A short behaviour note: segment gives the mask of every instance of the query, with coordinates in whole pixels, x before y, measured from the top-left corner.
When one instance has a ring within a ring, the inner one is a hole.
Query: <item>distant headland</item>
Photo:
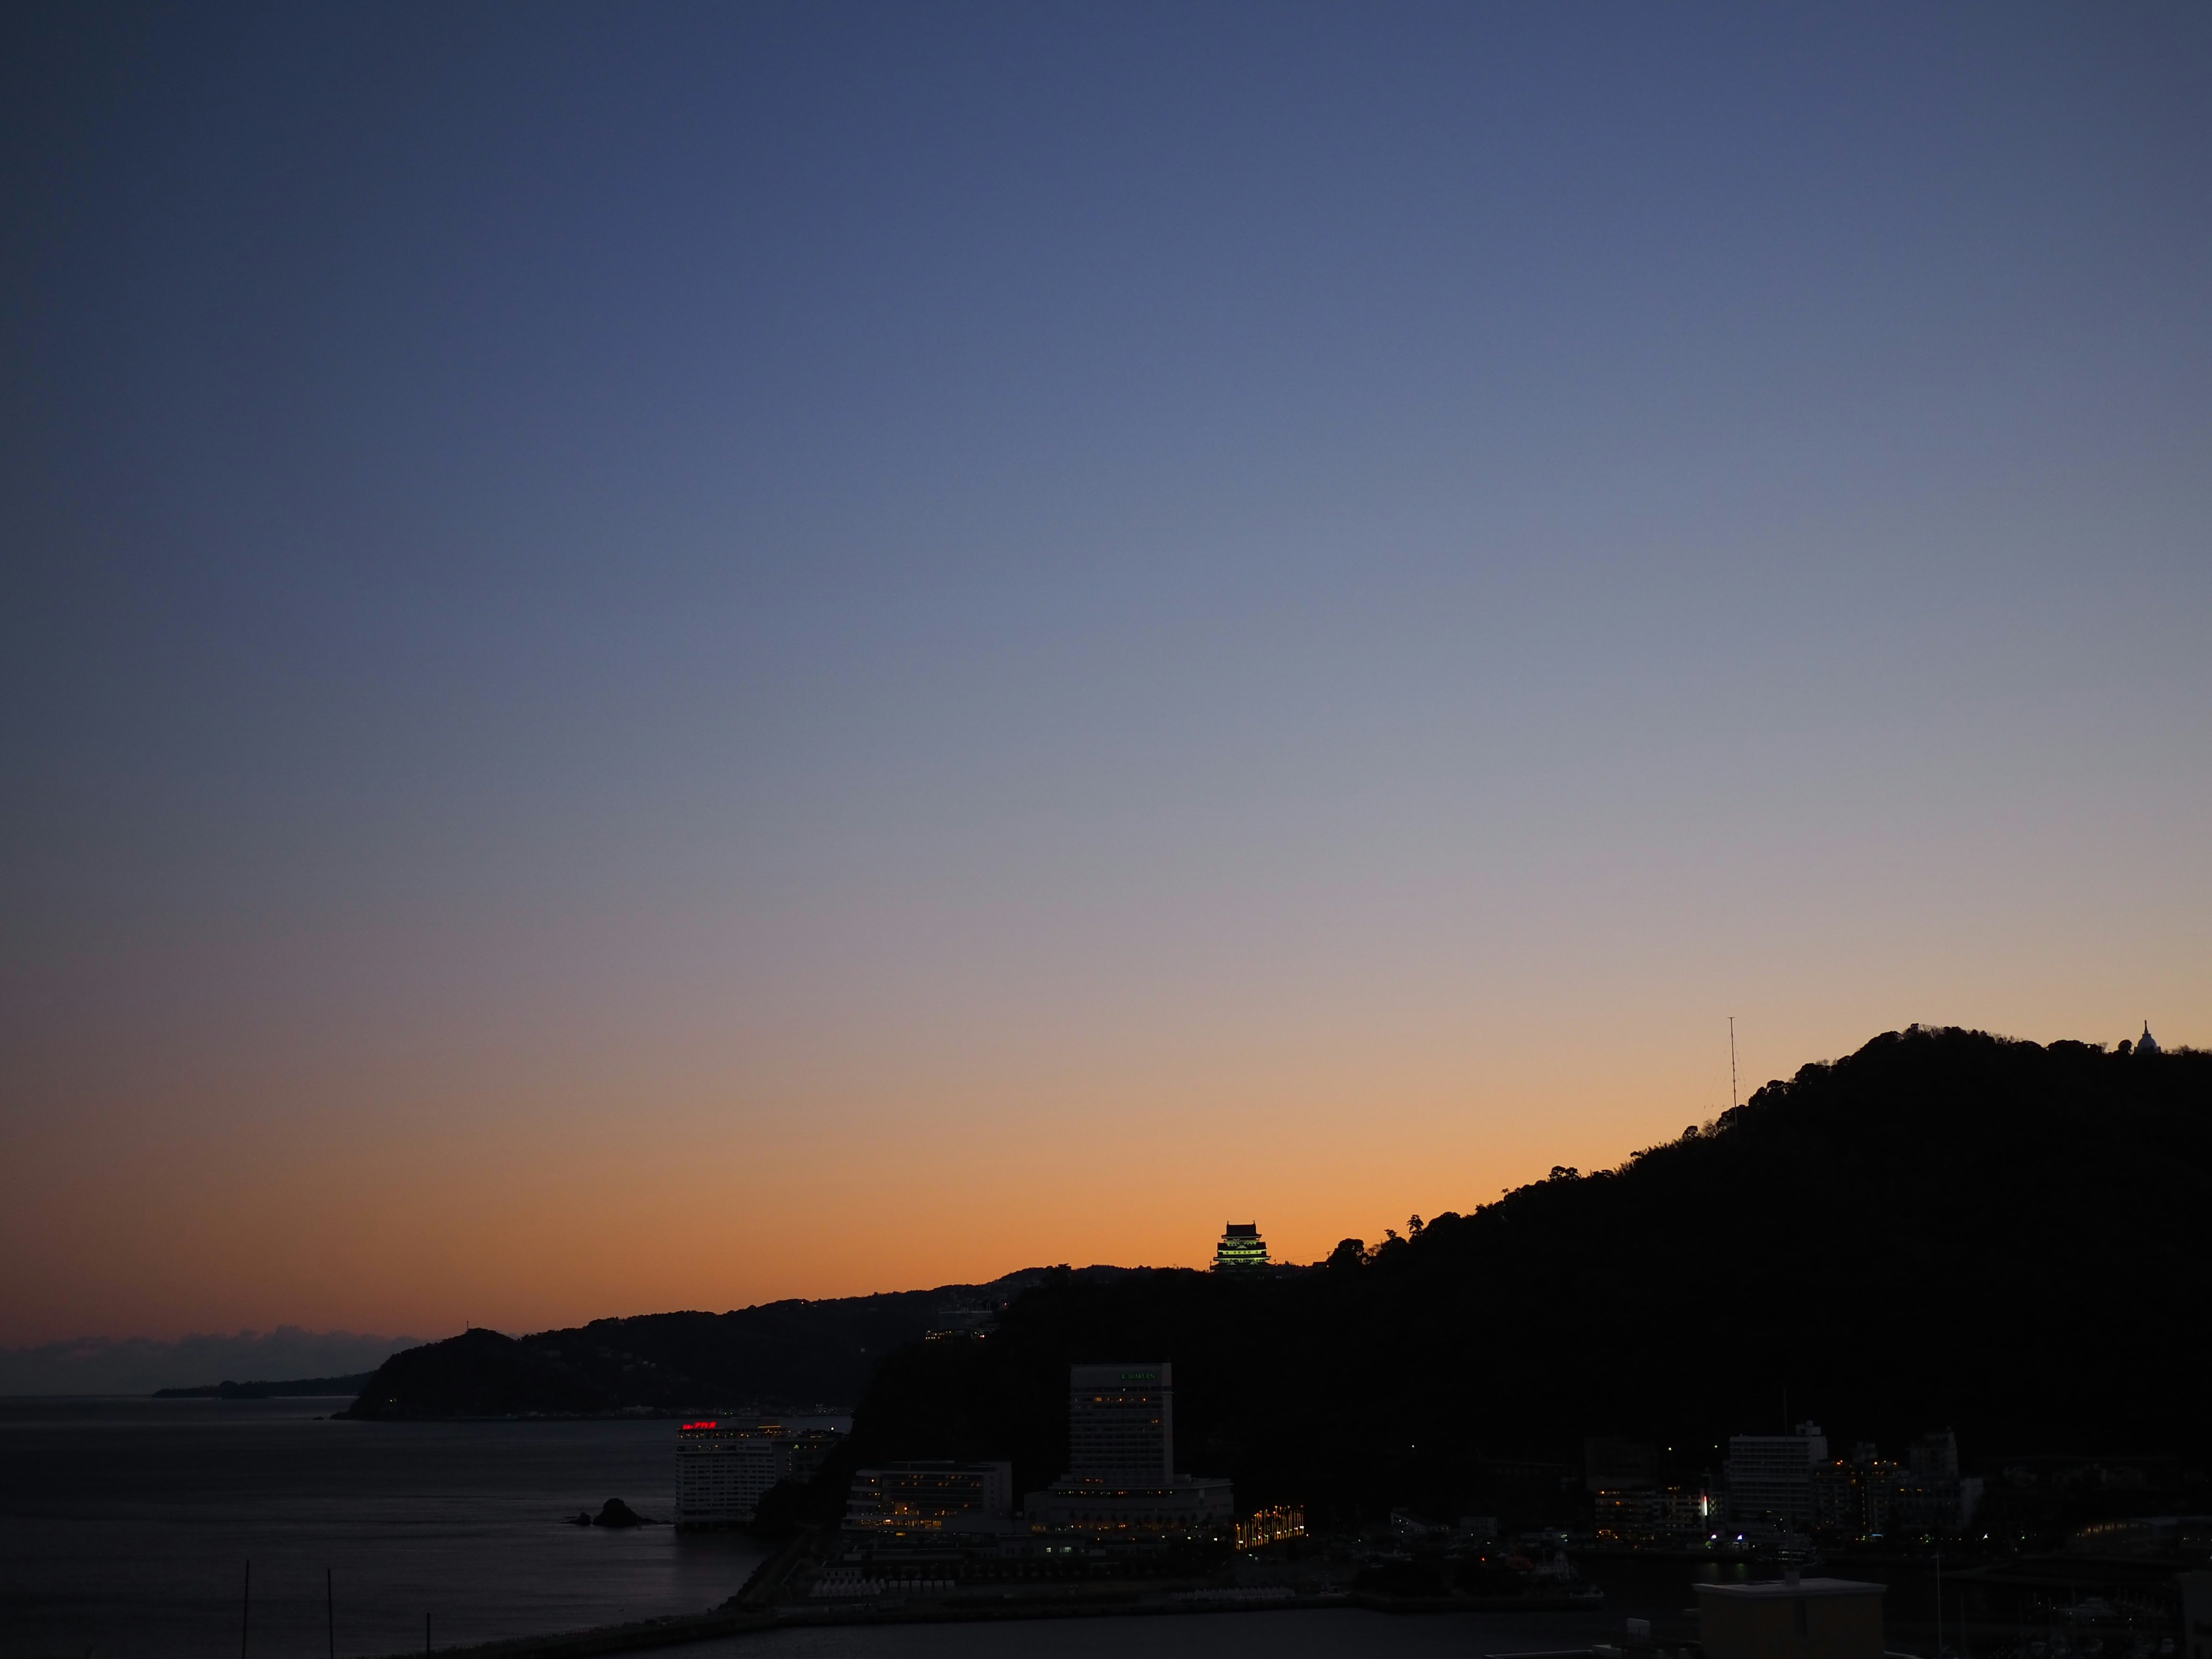
[[[291,1397],[356,1397],[374,1377],[374,1371],[337,1376],[316,1377],[282,1381],[224,1382],[208,1385],[167,1388],[155,1390],[153,1397],[161,1399],[212,1398],[228,1400],[259,1400]]]

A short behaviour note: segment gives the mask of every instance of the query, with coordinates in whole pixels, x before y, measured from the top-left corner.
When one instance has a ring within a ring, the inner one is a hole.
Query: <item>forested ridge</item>
[[[2205,1453],[2201,1378],[2186,1346],[2212,1267],[2212,1054],[2131,1053],[1914,1027],[1760,1089],[1745,1105],[1605,1171],[1568,1171],[1373,1243],[1347,1239],[1321,1267],[1240,1278],[1183,1270],[1029,1270],[986,1285],[617,1320],[516,1339],[483,1330],[392,1357],[353,1407],[361,1417],[592,1413],[860,1401],[854,1442],[822,1492],[857,1458],[1012,1457],[1019,1491],[1044,1485],[1065,1466],[1066,1366],[1077,1361],[1172,1360],[1180,1467],[1237,1480],[1240,1506],[1295,1500],[1325,1514],[1516,1503],[1577,1468],[1586,1434],[1650,1438],[1682,1479],[1717,1468],[1725,1436],[1817,1419],[1839,1449],[1869,1438],[1893,1454],[1929,1428],[1954,1427],[1970,1467],[2021,1453]],[[988,1335],[921,1340],[948,1308],[1006,1303]]]
[[[1179,1465],[1236,1479],[1241,1507],[1285,1499],[1334,1511],[1511,1501],[1534,1460],[1573,1469],[1585,1434],[1627,1434],[1658,1442],[1685,1478],[1717,1465],[1724,1437],[1813,1417],[1839,1443],[1871,1438],[1894,1454],[1915,1434],[1951,1425],[1974,1465],[2011,1453],[2203,1451],[2202,1374],[2183,1358],[2212,1264],[2212,1054],[2115,1053],[2075,1042],[2041,1046],[1964,1030],[1911,1028],[1766,1086],[1723,1118],[1601,1172],[1567,1171],[1371,1246],[1347,1239],[1321,1271],[1246,1279],[1183,1271],[1148,1272],[1101,1284],[1055,1278],[1019,1297],[987,1340],[915,1345],[879,1364],[860,1407],[855,1456],[1012,1456],[1019,1488],[1042,1485],[1064,1465],[1065,1366],[1077,1361],[1166,1358],[1175,1363]]]

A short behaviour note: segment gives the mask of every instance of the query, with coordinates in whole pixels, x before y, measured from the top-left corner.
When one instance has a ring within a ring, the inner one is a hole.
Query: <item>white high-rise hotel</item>
[[[1808,1530],[1814,1521],[1813,1470],[1827,1458],[1827,1443],[1817,1423],[1802,1422],[1792,1434],[1776,1436],[1738,1435],[1730,1438],[1725,1471],[1731,1517],[1739,1522],[1764,1522],[1790,1530]]]
[[[763,1498],[781,1480],[811,1480],[849,1425],[848,1419],[811,1416],[792,1423],[748,1415],[683,1423],[677,1433],[677,1522],[679,1527],[720,1527],[751,1521]]]
[[[790,1472],[791,1442],[781,1424],[718,1419],[684,1423],[678,1429],[677,1446],[677,1523],[684,1527],[726,1525],[750,1521],[761,1498]]]
[[[1189,1534],[1225,1529],[1233,1521],[1233,1495],[1229,1480],[1179,1474],[1173,1468],[1173,1389],[1170,1363],[1073,1365],[1070,1376],[1070,1468],[1049,1490],[1030,1495],[1026,1504],[1031,1523],[1050,1531],[1119,1535]]]

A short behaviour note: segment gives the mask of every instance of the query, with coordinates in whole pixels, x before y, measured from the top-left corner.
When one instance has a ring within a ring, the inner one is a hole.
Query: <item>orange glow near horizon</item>
[[[653,1111],[625,1106],[623,1089],[580,1067],[532,1090],[427,1091],[406,1104],[371,1104],[392,1080],[365,1073],[306,1114],[248,1109],[249,1094],[165,1097],[161,1121],[92,1139],[49,1127],[9,1177],[8,1342],[302,1326],[440,1337],[473,1324],[520,1333],[613,1316],[976,1282],[1051,1263],[1204,1267],[1226,1218],[1256,1217],[1275,1261],[1314,1261],[1347,1235],[1374,1242],[1414,1214],[1471,1210],[1559,1164],[1604,1168],[1726,1108],[1726,1039],[1626,1029],[1602,1048],[1564,1028],[1530,1030],[1516,1048],[1369,1041],[1329,1051],[1313,1040],[1252,1056],[1185,1049],[1175,1066],[1095,1057],[1054,1090],[1041,1057],[1004,1055],[995,1084],[959,1066],[911,1066],[902,1090],[834,1067],[783,1074],[775,1098],[702,1079],[662,1091]],[[1757,1018],[1743,1018],[1745,1088],[1796,1068]],[[1807,1058],[1829,1058],[1900,1019],[1792,1044]]]

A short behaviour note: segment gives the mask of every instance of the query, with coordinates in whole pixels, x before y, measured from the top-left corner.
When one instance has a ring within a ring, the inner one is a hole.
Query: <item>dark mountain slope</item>
[[[412,1418],[723,1409],[755,1402],[781,1409],[821,1403],[848,1405],[857,1397],[873,1360],[962,1312],[991,1309],[1044,1276],[1033,1268],[981,1285],[954,1285],[850,1298],[779,1302],[726,1313],[678,1312],[596,1321],[585,1327],[512,1338],[484,1328],[395,1354],[373,1376],[347,1414],[362,1418]]]
[[[2212,1054],[2121,1054],[2074,1042],[2040,1047],[1971,1032],[1912,1029],[1767,1087],[1718,1123],[1588,1177],[1566,1172],[1372,1251],[1341,1247],[1326,1272],[1250,1283],[1189,1273],[1143,1273],[1108,1284],[1048,1283],[1016,1301],[988,1342],[922,1344],[887,1359],[862,1401],[856,1450],[862,1456],[1014,1455],[1021,1484],[1039,1485],[1062,1467],[1065,1365],[1077,1360],[1172,1358],[1182,1466],[1236,1477],[1243,1504],[1290,1498],[1340,1511],[1401,1503],[1498,1503],[1503,1457],[1577,1461],[1582,1435],[1620,1432],[1657,1439],[1685,1475],[1715,1464],[1726,1433],[1777,1431],[1789,1414],[1820,1419],[1838,1440],[1872,1437],[1893,1452],[1929,1427],[1954,1425],[1971,1462],[2012,1450],[2206,1449],[2200,1376],[2182,1362],[2212,1268]]]

